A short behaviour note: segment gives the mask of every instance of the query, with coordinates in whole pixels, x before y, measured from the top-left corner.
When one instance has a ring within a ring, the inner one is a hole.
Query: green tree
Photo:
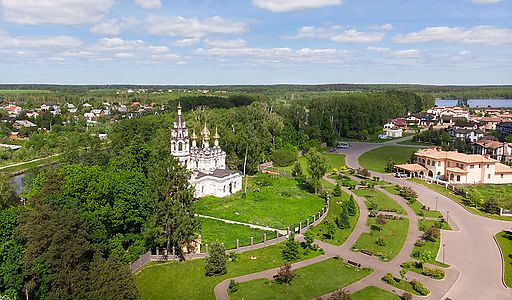
[[[330,300],[350,300],[350,292],[345,290],[346,289],[336,289],[338,290],[334,291],[330,298]]]
[[[333,190],[333,195],[337,197],[341,196],[342,192],[341,188],[339,184],[336,184]]]
[[[227,257],[225,253],[225,250],[223,245],[215,241],[211,246],[209,250],[208,256],[206,260],[205,271],[206,276],[213,276],[222,275],[227,273]]]
[[[12,201],[14,197],[15,187],[15,186],[11,178],[8,174],[4,173],[3,173],[1,174],[0,175],[0,210],[5,208],[14,203]]]
[[[331,241],[332,241],[336,232],[336,226],[335,224],[331,222],[327,222],[326,226],[327,228],[327,233],[331,239]]]
[[[150,197],[152,213],[147,233],[150,240],[154,240],[157,245],[162,245],[167,249],[168,253],[172,253],[173,246],[179,251],[183,244],[187,244],[195,240],[195,234],[198,230],[200,225],[194,216],[194,210],[193,206],[194,196],[194,192],[189,183],[189,173],[186,168],[180,165],[176,159],[168,157],[161,160],[153,162],[149,170]]]
[[[306,155],[306,158],[308,162],[308,167],[309,173],[311,177],[315,192],[318,192],[320,188],[320,180],[327,170],[327,165],[326,161],[325,156],[314,148],[311,148]]]
[[[420,258],[419,256],[421,263],[422,261],[422,266],[423,270],[425,268],[425,264],[432,260],[432,254],[429,250],[425,250],[420,253]]]
[[[425,231],[423,234],[423,239],[434,242],[438,240],[436,239],[439,239],[440,235],[440,230],[439,228],[435,226],[432,226],[425,230]]]
[[[310,229],[306,231],[304,235],[304,239],[306,243],[307,247],[311,248],[312,247],[314,242],[315,236],[312,230]]]
[[[290,283],[296,275],[292,268],[290,264],[285,263],[279,270],[275,278],[275,281],[280,284],[290,284]]]
[[[300,163],[297,160],[294,164],[291,175],[294,177],[302,177],[303,175],[302,167]]]
[[[345,229],[350,228],[349,215],[347,209],[345,205],[343,205],[342,208],[341,213],[336,220],[336,223],[339,229]]]
[[[296,240],[295,242],[295,237],[292,233],[285,243],[285,244],[282,250],[282,254],[283,260],[288,261],[293,261],[298,259],[299,257],[299,244]]]
[[[484,200],[484,204],[483,205],[484,211],[490,214],[499,214],[500,210],[500,205],[497,199],[493,197],[491,197]]]
[[[347,204],[347,210],[349,215],[351,216],[355,216],[357,213],[357,205],[354,199],[353,195],[350,195],[350,197]]]
[[[386,172],[390,173],[394,171],[395,164],[396,164],[394,160],[390,158],[387,163],[385,169]]]
[[[88,292],[83,296],[88,299],[138,299],[138,292],[133,275],[128,266],[120,260],[119,256],[114,252],[106,261],[102,256],[100,252],[96,252],[90,266],[88,275],[87,286]]]
[[[21,298],[21,292],[23,285],[23,262],[24,246],[15,233],[20,221],[20,216],[23,208],[19,206],[14,206],[0,211],[0,294],[5,295],[13,299],[17,299]]]

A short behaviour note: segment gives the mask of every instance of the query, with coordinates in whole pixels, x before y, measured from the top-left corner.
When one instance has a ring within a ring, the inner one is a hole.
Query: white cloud
[[[472,0],[473,3],[476,4],[480,5],[481,4],[494,4],[499,2],[502,0]]]
[[[204,40],[204,44],[206,47],[219,48],[238,48],[245,47],[247,43],[246,42],[245,40],[238,38],[239,39],[231,40],[218,40],[208,39]]]
[[[189,38],[187,39],[182,39],[172,42],[173,46],[180,47],[187,47],[195,44],[199,42],[200,40],[201,39],[193,38]]]
[[[340,5],[344,2],[341,0],[252,0],[253,5],[273,12],[286,12],[307,9],[324,7],[327,6]]]
[[[387,23],[383,25],[380,27],[384,30],[392,30],[393,28],[392,24],[391,23]]]
[[[82,45],[82,41],[78,38],[67,36],[36,36],[32,37],[22,36],[16,36],[14,37],[0,34],[0,39],[3,41],[0,44],[0,48],[36,48],[34,49],[43,48],[73,48],[78,47]]]
[[[168,47],[164,46],[148,46],[146,49],[148,52],[156,54],[160,54],[169,52],[171,50]]]
[[[330,26],[304,26],[299,29],[296,35],[290,38],[317,38],[328,39],[335,42],[344,43],[372,43],[382,41],[385,35],[384,33],[378,32],[361,32],[354,29],[342,30],[345,28],[340,25],[334,25]]]
[[[104,16],[108,13],[115,0],[72,0],[74,1],[65,0],[0,0],[0,4],[3,9],[3,17],[6,21],[28,25],[35,25],[43,23],[49,23],[67,25],[73,25],[91,23],[96,23],[102,20]]]
[[[146,29],[148,33],[156,35],[171,36],[181,36],[189,38],[201,38],[208,34],[240,34],[246,31],[244,23],[227,20],[219,16],[204,19],[192,18],[186,18],[178,16],[162,16],[150,15],[146,21]]]
[[[428,27],[420,31],[403,35],[398,35],[394,38],[394,42],[401,43],[440,42],[456,43],[477,44],[498,45],[503,44],[512,43],[512,29],[508,28],[497,28],[493,26],[476,26],[471,28],[449,27]]]
[[[101,35],[105,35],[109,36],[118,35],[121,33],[122,29],[121,25],[118,21],[114,19],[115,20],[111,20],[104,22],[100,23],[91,28],[91,33]]]
[[[135,3],[141,7],[148,10],[157,9],[161,7],[161,1],[159,0],[135,0]]]
[[[373,52],[380,53],[388,57],[399,58],[409,58],[418,59],[423,57],[423,55],[421,51],[417,49],[394,50],[388,49],[390,48],[376,47],[368,47],[367,50]]]

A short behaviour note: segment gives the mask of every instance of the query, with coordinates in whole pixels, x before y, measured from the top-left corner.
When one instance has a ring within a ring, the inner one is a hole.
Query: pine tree
[[[211,276],[222,275],[227,273],[227,257],[225,253],[225,249],[223,245],[217,242],[212,244],[209,253],[209,255],[206,261],[205,272],[206,276]]]
[[[293,167],[291,174],[294,177],[300,177],[304,174],[303,173],[301,164],[297,161],[296,161]]]
[[[337,219],[336,222],[337,226],[341,229],[345,229],[350,228],[349,217],[346,206],[342,206],[342,211],[340,215]]]
[[[341,196],[342,192],[341,188],[339,184],[336,184],[336,185],[333,191],[333,195],[337,197],[340,196]]]
[[[299,244],[295,239],[293,233],[287,240],[284,247],[282,251],[282,256],[285,261],[293,261],[299,258]]]
[[[349,215],[351,216],[355,216],[357,213],[357,206],[354,199],[353,195],[350,195],[350,197],[347,204],[347,210]]]

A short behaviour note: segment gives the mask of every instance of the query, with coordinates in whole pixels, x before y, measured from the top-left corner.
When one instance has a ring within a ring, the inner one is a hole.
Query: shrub
[[[288,166],[293,163],[293,162],[296,158],[298,154],[298,153],[297,149],[293,146],[289,144],[286,144],[285,146],[279,149],[274,150],[272,153],[272,158],[275,165],[279,167],[283,167]]]
[[[424,268],[424,269],[422,272],[423,275],[436,279],[441,279],[445,277],[445,273],[444,271],[440,269]]]
[[[424,240],[420,240],[416,241],[414,245],[418,247],[423,247],[426,243],[426,241]]]
[[[411,300],[413,299],[413,295],[411,294],[412,293],[404,292],[401,297],[402,300]]]
[[[420,295],[425,296],[429,294],[430,292],[422,283],[416,280],[413,280],[410,282],[414,290],[420,294]]]
[[[399,195],[408,200],[409,201],[414,200],[417,198],[417,194],[412,188],[408,187],[402,187],[400,190]]]
[[[289,284],[293,279],[296,275],[295,273],[292,269],[291,265],[285,263],[279,270],[276,276],[275,277],[275,281],[280,284]]]
[[[303,174],[302,167],[301,165],[297,160],[294,164],[291,174],[294,177],[301,177]]]
[[[381,231],[382,229],[382,227],[374,224],[373,223],[370,227],[370,230],[375,231]]]
[[[258,176],[255,182],[256,185],[260,187],[265,187],[274,185],[273,184],[273,182],[271,176],[267,175],[261,175],[263,176]]]
[[[236,262],[238,258],[238,254],[237,253],[233,251],[234,252],[230,252],[228,255],[229,260],[233,262]]]
[[[337,289],[331,296],[329,299],[332,300],[349,300],[350,298],[350,292],[349,292],[344,289]]]
[[[417,264],[413,261],[408,261],[410,262],[405,262],[400,265],[403,269],[404,268],[408,269],[413,267]]]
[[[367,178],[371,177],[371,173],[366,169],[364,168],[360,168],[356,170],[356,174],[363,177],[367,177]]]
[[[393,275],[391,273],[387,273],[384,277],[381,278],[381,280],[391,285],[395,283],[395,279]]]
[[[376,240],[376,244],[379,246],[385,246],[387,244],[385,240],[381,237],[380,237]]]
[[[387,222],[384,215],[382,214],[378,214],[376,218],[376,223],[380,225],[385,225]]]
[[[485,200],[484,199],[484,203],[483,207],[484,211],[490,214],[499,214],[500,210],[499,203],[496,199],[491,197]]]
[[[205,271],[206,276],[211,276],[222,275],[227,273],[227,260],[224,247],[222,244],[216,242],[212,244],[209,253],[209,255],[206,260]]]
[[[229,290],[232,294],[233,293],[237,292],[239,287],[239,283],[234,280],[230,280],[229,286]]]
[[[423,235],[423,239],[434,242],[440,237],[440,229],[435,226],[431,226],[425,231]]]
[[[374,202],[376,201],[370,200],[368,202],[368,208],[370,211],[373,210],[378,210],[378,204],[376,203]]]

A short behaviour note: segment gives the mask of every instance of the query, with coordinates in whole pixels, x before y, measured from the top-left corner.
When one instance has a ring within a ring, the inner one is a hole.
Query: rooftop
[[[495,163],[498,161],[483,155],[472,154],[468,154],[460,153],[456,151],[443,151],[437,147],[433,147],[435,148],[422,149],[416,152],[415,156],[425,157],[435,159],[447,159],[461,162],[466,163]]]

